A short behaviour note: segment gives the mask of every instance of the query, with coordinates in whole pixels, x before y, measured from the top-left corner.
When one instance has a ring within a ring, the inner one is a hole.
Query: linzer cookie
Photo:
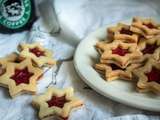
[[[35,96],[33,99],[33,100],[32,104],[39,109],[39,118],[42,119],[47,118],[51,116],[59,117],[60,118],[64,120],[67,120],[69,117],[69,115],[73,108],[75,108],[83,105],[83,102],[74,96],[73,89],[73,88],[58,89],[57,88],[49,87],[45,94]]]
[[[130,30],[130,26],[122,23],[118,23],[117,26],[113,27],[109,27],[107,30],[108,36],[109,39],[114,40],[120,40],[124,42],[131,43],[137,43],[138,39],[138,35],[131,31]]]
[[[142,53],[143,55],[143,57],[148,56],[152,57],[157,60],[159,60],[160,58],[160,37],[158,37],[154,38],[148,39],[140,41],[139,40],[138,47]]]
[[[98,46],[102,46],[100,47],[104,49],[104,51],[102,55],[101,56],[100,62],[103,63],[111,63],[115,64],[120,67],[123,68],[124,68],[130,64],[133,60],[140,58],[142,54],[137,47],[138,46],[134,43],[130,44],[132,43],[124,43],[120,41],[114,41],[114,42],[107,44],[102,44]]]
[[[53,60],[52,56],[52,52],[50,50],[46,49],[43,47],[38,43],[35,43],[31,44],[21,44],[19,45],[19,49],[20,53],[19,53],[21,58],[23,59],[26,58],[31,58],[35,64],[39,67],[44,67],[42,66],[48,65],[48,66],[56,64],[56,62],[57,61]]]
[[[160,28],[159,24],[158,24],[154,21],[151,19],[142,19],[138,17],[137,17],[133,18],[133,19],[130,29],[132,32],[139,34],[139,35],[144,37],[148,39],[148,38],[152,38],[158,35],[160,35]]]
[[[132,64],[125,68],[121,68],[115,64],[105,64],[97,63],[99,64],[95,64],[95,66],[94,66],[97,71],[104,75],[105,79],[105,80],[110,81],[118,79],[127,80],[132,80],[133,76],[132,75],[132,71],[137,68],[140,67],[141,64]]]
[[[138,77],[138,81],[137,86],[139,91],[142,92],[146,92],[151,91],[159,94],[160,92],[160,63],[157,61],[151,58],[150,58],[143,67],[137,68],[139,69],[134,70],[134,74]]]
[[[11,63],[11,62],[7,64],[6,71],[2,76],[1,74],[0,81],[0,85],[8,88],[10,93],[11,97],[14,97],[18,95],[18,94],[27,93],[35,94],[36,92],[36,86],[37,80],[42,74],[42,70],[38,68],[34,67],[33,68],[32,61],[30,59],[26,59],[20,63]]]

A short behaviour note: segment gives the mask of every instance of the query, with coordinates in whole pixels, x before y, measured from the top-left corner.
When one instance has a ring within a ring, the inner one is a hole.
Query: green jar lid
[[[29,20],[31,16],[32,11],[32,7],[31,2],[30,0],[0,0],[0,24],[9,29],[14,29],[12,30],[18,29],[25,26]]]

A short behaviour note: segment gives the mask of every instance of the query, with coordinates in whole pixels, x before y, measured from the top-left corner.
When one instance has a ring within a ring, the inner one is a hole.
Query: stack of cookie
[[[49,50],[44,48],[38,43],[34,43],[32,44],[20,44],[18,48],[19,53],[12,53],[9,55],[3,58],[0,58],[0,85],[9,89],[9,92],[12,98],[13,97],[18,96],[16,95],[26,92],[24,93],[28,93],[35,94],[36,93],[37,79],[38,81],[43,74],[43,70],[44,66],[49,66],[55,65],[56,61],[52,59],[52,52]]]
[[[142,19],[138,17],[134,17],[132,21],[131,25],[120,23],[113,27],[109,27],[107,30],[107,40],[103,41],[99,41],[96,45],[96,48],[100,55],[99,63],[95,64],[95,69],[105,77],[105,80],[109,81],[117,79],[129,80],[133,80],[133,78],[135,75],[138,81],[137,84],[138,91],[156,91],[160,92],[160,37],[160,25],[151,19]]]

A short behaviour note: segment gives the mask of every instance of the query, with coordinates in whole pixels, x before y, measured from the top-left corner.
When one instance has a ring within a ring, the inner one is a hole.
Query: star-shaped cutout
[[[158,24],[156,22],[151,19],[142,19],[138,17],[137,17],[133,18],[133,19],[130,30],[143,36],[146,38],[151,38],[155,36],[156,35],[160,35],[160,28]]]
[[[61,118],[67,120],[72,109],[79,106],[83,105],[83,102],[74,96],[73,89],[72,87],[67,88],[63,89],[59,89],[51,87],[44,93],[44,94],[36,96],[33,99],[33,105],[39,108],[39,118],[41,119],[46,118],[52,116],[56,116]]]
[[[127,80],[132,80],[133,76],[132,75],[132,71],[137,68],[141,66],[141,64],[132,64],[128,66],[129,67],[122,69],[124,68],[121,68],[118,66],[114,64],[105,64],[97,63],[99,64],[95,64],[95,69],[99,72],[103,74],[105,78],[105,80],[110,81],[118,79]]]
[[[0,78],[0,85],[8,88],[10,93],[11,97],[14,97],[18,95],[18,94],[25,93],[30,93],[35,94],[36,92],[36,85],[37,81],[42,74],[43,74],[42,70],[33,66],[32,63],[31,58],[30,60],[29,58],[24,60],[20,63],[11,63],[11,62],[7,64],[6,71]]]
[[[155,37],[155,38],[148,39],[140,41],[139,40],[138,47],[142,53],[144,58],[146,56],[152,57],[157,60],[159,60],[160,58],[160,39],[159,41],[160,37],[159,38]]]
[[[138,78],[137,86],[139,89],[139,90],[144,92],[148,91],[152,91],[158,93],[160,92],[160,63],[157,61],[151,58],[149,59],[148,60],[145,65],[139,68],[134,70],[133,72]]]
[[[138,35],[134,33],[131,31],[130,30],[130,26],[122,23],[118,23],[117,26],[111,27],[110,26],[107,30],[108,34],[107,35],[109,39],[114,40],[120,40],[124,42],[131,43],[137,43],[138,39]]]
[[[55,62],[57,61],[53,60],[52,56],[52,52],[50,50],[46,49],[43,47],[38,43],[34,43],[32,44],[21,44],[19,45],[20,57],[25,58],[31,58],[33,61],[37,66],[42,67],[46,65],[53,65],[57,63]]]
[[[15,74],[10,77],[11,79],[15,80],[16,85],[18,85],[24,83],[29,84],[30,80],[29,80],[32,75],[33,77],[33,73],[29,72],[27,66],[26,68],[20,69],[15,69]]]
[[[104,51],[101,56],[100,61],[102,63],[112,63],[117,65],[122,68],[126,68],[126,66],[127,66],[135,60],[140,58],[142,55],[142,54],[139,50],[136,44],[134,43],[124,43],[120,41],[115,41],[111,43],[106,43],[106,44],[99,42],[96,44],[96,48],[97,47],[103,51]]]

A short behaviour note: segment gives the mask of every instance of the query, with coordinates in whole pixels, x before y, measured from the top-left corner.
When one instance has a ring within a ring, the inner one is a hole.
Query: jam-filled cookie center
[[[15,69],[15,71],[14,75],[9,78],[13,79],[16,83],[16,85],[18,85],[22,83],[29,84],[30,77],[34,74],[30,72],[29,72],[27,67],[23,69]]]
[[[121,35],[122,34],[132,35],[133,33],[133,32],[127,29],[122,28],[120,31]]]
[[[151,23],[147,23],[149,24],[142,24],[151,29],[153,29],[158,28]]]
[[[160,70],[154,67],[153,67],[151,71],[148,73],[146,73],[147,79],[148,77],[148,82],[154,81],[160,84]]]
[[[145,49],[142,50],[142,53],[145,54],[153,54],[156,48],[157,49],[159,46],[156,44],[147,44],[145,48]]]
[[[47,101],[49,107],[55,106],[61,108],[63,108],[64,105],[67,101],[65,97],[65,96],[60,97],[52,96],[51,100]]]
[[[112,54],[116,54],[121,56],[125,56],[128,52],[129,53],[128,49],[124,49],[120,46],[116,47],[118,48],[112,49]]]
[[[44,51],[41,50],[37,47],[33,48],[28,50],[38,57],[43,56],[45,56]]]
[[[114,70],[124,70],[124,69],[114,64],[110,64],[110,65],[113,71]]]

